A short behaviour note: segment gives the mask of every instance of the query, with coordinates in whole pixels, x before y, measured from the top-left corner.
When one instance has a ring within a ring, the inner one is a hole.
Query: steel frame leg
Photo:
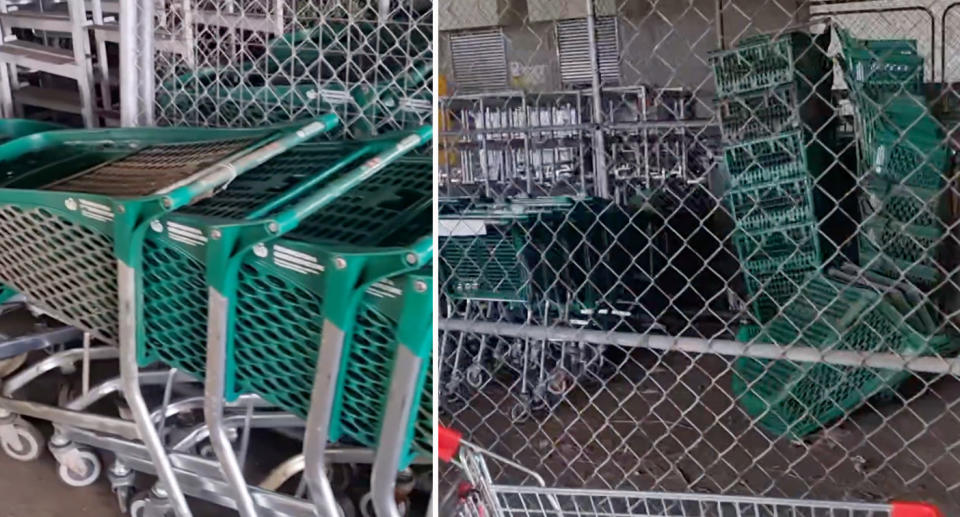
[[[320,516],[336,517],[340,510],[325,470],[325,457],[334,398],[334,388],[337,382],[345,336],[345,332],[329,320],[325,320],[323,325],[321,346],[318,357],[304,442],[305,476],[310,495]]]
[[[418,376],[423,360],[412,353],[402,342],[398,347],[385,414],[381,427],[378,447],[372,473],[371,486],[375,511],[378,517],[402,517],[395,499],[395,486],[407,436],[405,431],[413,414],[413,401],[416,395]]]
[[[150,412],[140,390],[139,371],[136,354],[137,338],[136,289],[136,279],[135,270],[121,260],[118,261],[119,321],[119,342],[120,358],[119,363],[124,395],[130,408],[135,424],[156,468],[157,474],[167,492],[175,513],[180,517],[193,517],[190,509],[156,429],[152,425]]]
[[[219,461],[221,469],[234,494],[238,511],[242,517],[256,517],[257,513],[256,508],[237,458],[227,435],[223,417],[227,353],[226,348],[228,308],[228,299],[214,288],[209,288],[208,338],[207,343],[206,372],[204,399],[204,414],[212,446]]]

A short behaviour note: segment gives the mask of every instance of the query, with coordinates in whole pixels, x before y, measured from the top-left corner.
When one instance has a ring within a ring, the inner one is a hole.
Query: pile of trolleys
[[[0,279],[9,302],[21,301],[52,324],[43,336],[14,340],[19,346],[0,345],[0,360],[7,359],[0,409],[0,442],[7,456],[23,461],[38,459],[46,445],[58,462],[60,478],[74,487],[92,484],[105,469],[123,509],[134,515],[191,515],[186,495],[236,509],[243,515],[402,515],[428,498],[415,499],[418,472],[428,480],[432,441],[432,162],[429,156],[431,127],[347,141],[324,140],[338,127],[338,117],[330,115],[288,125],[253,129],[134,128],[99,130],[53,130],[10,122],[0,152]],[[297,450],[269,465],[247,461],[253,432],[292,436]],[[66,379],[55,403],[25,397],[33,384],[52,379]],[[134,493],[135,472],[157,475],[158,481],[146,492]],[[48,440],[35,424],[39,420],[54,424]],[[49,356],[34,353],[24,366],[24,352],[45,347]]]

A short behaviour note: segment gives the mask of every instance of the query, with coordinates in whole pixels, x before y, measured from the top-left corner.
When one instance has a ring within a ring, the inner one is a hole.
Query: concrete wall
[[[621,85],[643,85],[658,87],[684,87],[709,97],[715,89],[709,69],[708,53],[718,47],[716,16],[716,0],[617,0],[621,53]],[[515,15],[530,9],[531,14],[511,23],[501,23],[507,42],[507,65],[514,88],[530,91],[558,91],[561,87],[554,22],[531,22],[530,17],[541,11],[544,0],[511,0],[510,12]],[[726,45],[745,35],[782,29],[795,23],[805,13],[804,0],[724,0],[726,7],[723,18]],[[456,92],[456,80],[451,69],[447,34],[442,30],[438,47],[439,71],[447,77],[452,92]],[[438,2],[438,23],[444,28],[445,2]],[[548,0],[562,7],[557,13],[566,13],[568,0]],[[455,0],[451,3],[489,3],[495,0]],[[570,7],[583,4],[581,0],[574,0]]]

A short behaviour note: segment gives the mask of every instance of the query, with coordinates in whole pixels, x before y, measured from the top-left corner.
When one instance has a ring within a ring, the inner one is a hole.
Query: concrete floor
[[[49,454],[44,454],[39,460],[29,463],[23,463],[9,459],[4,453],[0,456],[0,517],[24,517],[28,516],[47,517],[111,517],[123,515],[118,510],[115,498],[110,489],[109,482],[104,478],[92,486],[84,488],[72,488],[61,482],[56,472],[56,463]]]

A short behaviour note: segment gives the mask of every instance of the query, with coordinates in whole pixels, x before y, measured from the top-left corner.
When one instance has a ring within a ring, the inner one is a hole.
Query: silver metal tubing
[[[204,396],[195,396],[186,398],[171,402],[164,411],[162,407],[156,410],[151,413],[151,420],[156,426],[164,419],[196,409],[203,409],[204,405]],[[262,407],[270,407],[270,405],[259,396],[251,394],[245,394],[240,396],[234,401],[226,404],[227,407],[231,407],[249,404],[253,404],[255,408]]]
[[[75,411],[45,404],[0,397],[0,409],[13,413],[52,422],[56,425],[72,426],[115,435],[130,439],[139,439],[139,434],[134,423],[120,419],[93,414]]]
[[[137,61],[138,35],[137,31],[138,9],[136,0],[119,0],[120,60],[119,66],[120,77],[121,126],[126,127],[136,127],[138,120],[139,94],[137,84],[139,75],[137,71],[138,65]]]
[[[155,36],[154,19],[155,13],[154,0],[139,0],[139,11],[140,44],[139,49],[140,57],[139,76],[140,88],[139,96],[140,104],[138,110],[140,117],[141,125],[148,127],[154,126],[155,84],[155,57],[154,46]]]
[[[117,392],[122,392],[123,386],[123,381],[122,377],[117,377],[103,382],[89,390],[88,393],[68,402],[65,406],[66,409],[77,411],[85,409],[110,394]],[[140,386],[165,385],[170,377],[170,371],[147,371],[139,373],[139,380]],[[177,382],[197,382],[185,374],[178,373],[174,380]]]
[[[205,475],[209,471],[220,472],[217,462],[179,453],[171,453],[170,458],[176,466],[174,472],[187,494],[229,508],[235,508],[235,502],[226,483],[220,477]],[[137,471],[155,475],[156,470],[145,447],[141,444],[77,429],[70,429],[68,436],[73,441],[94,447],[112,451],[119,455],[127,466]],[[252,488],[254,500],[260,515],[267,517],[277,516],[314,517],[313,507],[309,502],[273,492]]]
[[[305,424],[302,419],[292,414],[276,413],[263,413],[250,415],[250,428],[260,428],[301,427]],[[210,436],[207,425],[198,425],[178,441],[171,449],[183,452],[188,450]],[[243,426],[247,419],[247,415],[234,415],[223,419],[224,428],[237,428]]]
[[[2,396],[9,397],[20,389],[45,373],[55,369],[71,366],[83,359],[84,351],[80,349],[72,349],[52,355],[30,366],[9,378],[3,384]],[[116,359],[120,353],[116,347],[99,347],[90,349],[89,356],[90,360],[109,360]]]
[[[587,330],[567,327],[538,326],[493,322],[485,322],[454,319],[439,319],[439,329],[447,331],[455,331],[539,340],[569,341],[634,348],[646,348],[655,350],[783,360],[811,363],[822,363],[849,366],[876,368],[924,373],[960,375],[960,359],[842,350],[825,350],[809,347],[743,342],[730,340]]]
[[[64,344],[80,340],[84,334],[80,331],[72,327],[66,326],[33,334],[13,337],[0,342],[0,359],[13,357],[28,352],[36,350],[45,349],[55,345]]]
[[[372,473],[371,484],[374,508],[378,517],[402,517],[395,498],[396,475],[399,470],[406,440],[406,431],[413,412],[413,400],[416,394],[418,372],[420,372],[422,359],[416,356],[404,345],[400,343],[397,352],[386,409],[381,428],[377,451]]]
[[[136,288],[136,278],[134,269],[118,259],[119,325],[120,359],[119,363],[123,392],[129,406],[141,438],[150,454],[158,476],[168,494],[172,507],[178,517],[191,517],[192,513],[176,478],[159,436],[150,419],[150,413],[140,390],[140,374],[136,356],[137,337]],[[122,6],[131,0],[122,0]]]
[[[270,471],[270,472],[258,486],[262,489],[272,491],[277,491],[281,486],[298,473],[302,472],[305,466],[304,457],[301,453],[288,459]]]
[[[338,516],[338,506],[325,471],[325,458],[333,401],[333,391],[332,387],[336,385],[345,336],[343,331],[330,321],[325,319],[322,332],[322,345],[319,351],[311,398],[311,404],[306,427],[304,448],[305,464],[304,476],[307,481],[309,492],[320,516]]]
[[[228,481],[236,501],[237,510],[242,517],[255,517],[257,513],[240,466],[226,433],[223,418],[226,368],[227,324],[228,299],[211,286],[209,290],[209,306],[204,413],[211,442],[225,477]]]

